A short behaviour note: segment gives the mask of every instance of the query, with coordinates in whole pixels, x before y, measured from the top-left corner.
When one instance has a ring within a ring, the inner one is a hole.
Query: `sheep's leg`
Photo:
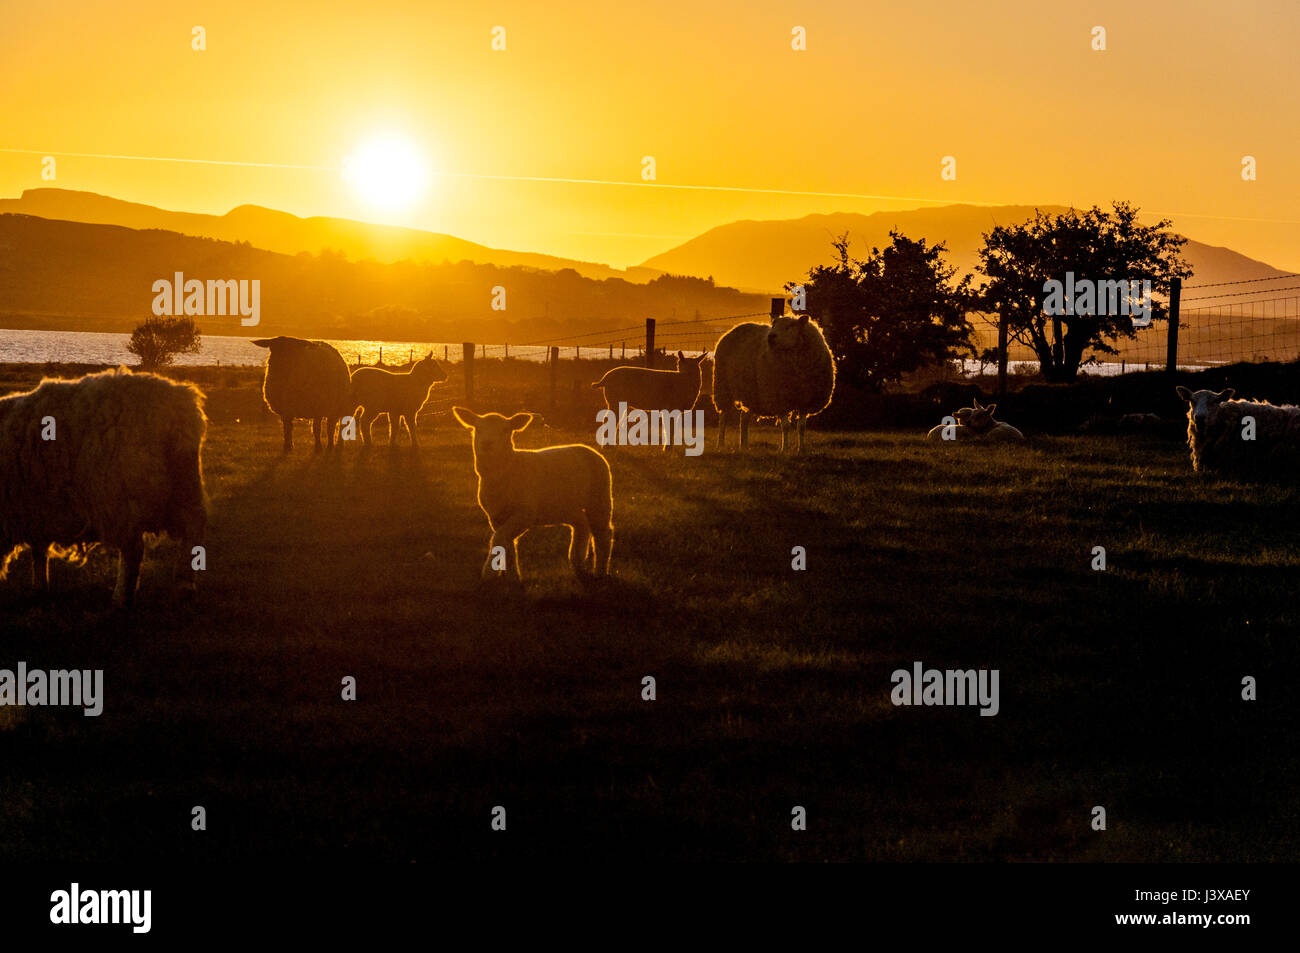
[[[40,543],[31,545],[33,583],[36,590],[42,593],[48,592],[49,588],[48,561],[48,544]]]
[[[790,421],[788,417],[783,417],[779,419],[779,424],[781,431],[781,441],[780,452],[783,454],[787,452],[789,440]]]
[[[517,545],[518,537],[526,531],[527,527],[521,523],[510,522],[495,530],[489,542],[489,551],[481,572],[482,578],[489,579],[497,577],[510,578],[517,582],[522,581],[519,567]],[[492,565],[494,552],[497,547],[501,547],[505,555],[505,566],[503,570],[495,570]]]
[[[144,549],[142,536],[136,535],[120,548],[117,578],[112,601],[115,608],[129,608],[133,603],[138,583],[141,563],[143,558]]]
[[[315,452],[320,452],[322,448],[320,433],[320,418],[314,417],[311,420],[312,431],[314,439],[314,448]]]
[[[337,424],[338,418],[332,417],[326,417],[327,441],[327,446],[331,451],[334,447],[335,439],[335,429]]]
[[[409,415],[403,415],[409,435],[412,449],[418,448],[418,441],[416,431],[416,419],[417,415],[413,413]]]
[[[283,451],[287,453],[293,449],[292,429],[293,425],[293,418],[290,416],[282,416],[283,438]]]
[[[798,437],[798,452],[802,454],[805,450],[805,433],[807,414],[800,414],[797,419]]]
[[[594,572],[596,576],[603,576],[608,575],[612,551],[613,526],[607,522],[602,524],[591,526],[591,531],[594,543],[594,551],[595,559]]]
[[[741,450],[748,450],[749,413],[745,411],[741,411],[739,424],[740,436],[739,446]]]
[[[717,443],[717,449],[721,450],[725,449],[725,438],[727,426],[728,414],[726,410],[722,410],[719,414],[718,434]]]
[[[373,434],[372,430],[375,420],[375,415],[366,416],[366,410],[363,406],[358,412],[355,418],[357,423],[358,430],[362,435],[363,444],[373,444]]]
[[[585,514],[579,513],[570,525],[571,536],[568,554],[571,567],[577,576],[582,577],[589,574],[588,563],[588,555],[592,547],[592,533]]]

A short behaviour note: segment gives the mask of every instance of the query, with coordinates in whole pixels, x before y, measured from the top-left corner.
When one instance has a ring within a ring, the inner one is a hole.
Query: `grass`
[[[104,668],[105,714],[42,708],[0,708],[0,854],[11,859],[556,859],[1225,861],[1292,860],[1297,856],[1295,709],[1286,696],[1297,661],[1294,580],[1300,564],[1300,492],[1290,485],[1193,478],[1183,447],[1136,438],[1033,438],[1025,448],[932,447],[913,435],[814,433],[807,457],[777,457],[775,431],[761,429],[752,455],[610,449],[615,485],[614,581],[585,589],[568,576],[563,529],[536,530],[520,542],[527,589],[517,596],[478,584],[488,528],[476,505],[468,435],[442,417],[422,421],[423,448],[312,455],[308,440],[281,459],[278,423],[225,408],[246,401],[245,387],[213,391],[205,466],[212,506],[207,569],[193,602],[177,601],[166,583],[167,542],[147,560],[138,611],[128,619],[108,611],[113,559],[98,552],[84,568],[55,565],[56,599],[40,603],[25,588],[25,558],[0,590],[4,666]],[[937,668],[999,668],[1002,713],[989,719],[972,708],[893,707],[889,674],[918,660]],[[525,432],[528,447],[582,435]],[[1258,678],[1260,701],[1240,700],[1242,676]],[[492,806],[507,807],[508,833],[490,831]],[[792,806],[807,808],[808,831],[790,831]],[[191,806],[206,807],[208,831],[190,830]],[[1108,830],[1090,829],[1093,805],[1107,808]],[[807,547],[807,571],[791,571],[793,546]],[[340,700],[341,679],[357,678],[357,701]],[[1106,547],[1107,571],[1091,570],[1093,546]],[[645,675],[657,679],[657,701],[640,699]]]

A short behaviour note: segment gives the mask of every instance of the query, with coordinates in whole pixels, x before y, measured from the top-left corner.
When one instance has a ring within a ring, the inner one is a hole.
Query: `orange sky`
[[[43,186],[88,190],[174,209],[221,213],[239,204],[413,225],[493,245],[631,265],[728,220],[918,207],[919,200],[1086,205],[1122,197],[1173,217],[1184,233],[1300,272],[1300,3],[1185,0],[1174,2],[818,2],[492,3],[373,2],[358,4],[288,0],[177,5],[171,0],[52,4],[7,2],[0,40],[0,148],[36,150],[58,156],[57,181],[42,182],[40,156],[0,152],[0,195]],[[382,133],[405,137],[442,172],[420,202],[386,213],[365,202],[334,170],[357,146]],[[497,180],[459,175],[546,177],[639,182],[642,155],[655,156],[659,183],[900,196],[898,201]],[[74,158],[63,153],[117,154],[321,166],[319,170]],[[1241,181],[1241,158],[1257,157],[1259,181]],[[940,160],[957,157],[957,181],[941,181]],[[790,50],[794,25],[807,28],[808,50]],[[1090,49],[1090,30],[1106,27],[1108,51]],[[506,52],[490,50],[491,28],[506,27]],[[191,50],[191,27],[206,27],[207,51]]]

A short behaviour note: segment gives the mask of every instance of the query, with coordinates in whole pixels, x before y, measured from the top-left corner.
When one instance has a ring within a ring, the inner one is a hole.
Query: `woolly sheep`
[[[586,445],[562,445],[533,451],[514,448],[514,434],[529,426],[535,415],[520,413],[508,418],[494,412],[482,416],[460,406],[451,410],[458,421],[473,433],[474,468],[478,478],[478,501],[492,529],[488,556],[481,571],[484,579],[494,576],[493,552],[499,545],[505,553],[505,569],[519,582],[517,539],[533,527],[548,525],[568,525],[571,530],[569,562],[580,579],[587,575],[588,553],[594,553],[594,576],[605,576],[609,572],[613,535],[612,512],[612,479],[608,463],[600,453]]]
[[[166,533],[182,541],[181,554],[188,569],[192,545],[201,541],[206,527],[207,507],[201,468],[201,452],[206,426],[201,392],[192,386],[122,368],[70,380],[45,380],[33,390],[0,399],[0,578],[6,574],[15,556],[26,546],[33,553],[33,581],[39,591],[48,591],[48,556],[84,559],[85,553],[99,542],[120,550],[113,604],[122,609],[134,601],[147,533]],[[193,588],[191,575],[183,588]]]
[[[713,389],[713,402],[720,416],[717,448],[723,449],[728,419],[739,411],[740,448],[748,447],[748,418],[778,418],[782,429],[782,453],[788,449],[790,424],[797,424],[800,453],[804,450],[805,419],[829,407],[834,391],[835,364],[820,328],[804,314],[798,318],[774,317],[769,325],[748,322],[732,328],[720,339],[715,349]]]
[[[976,398],[973,407],[961,408],[954,413],[955,425],[938,424],[928,432],[927,439],[931,441],[944,441],[1011,442],[1024,440],[1023,434],[1012,425],[994,420],[993,416],[997,403],[982,407]]]
[[[283,426],[283,450],[287,452],[293,449],[292,426],[294,418],[311,419],[317,452],[321,449],[321,421],[325,420],[329,447],[333,449],[335,423],[355,407],[349,407],[350,379],[346,363],[338,351],[325,342],[281,336],[277,338],[254,340],[253,344],[270,350],[266,367],[263,392],[267,405],[281,418]]]
[[[357,426],[367,443],[373,443],[372,429],[376,418],[383,413],[389,417],[389,445],[394,445],[399,419],[405,422],[413,448],[418,446],[416,430],[418,412],[427,399],[434,385],[446,381],[447,374],[434,358],[430,349],[429,354],[404,372],[396,372],[373,367],[360,367],[351,374],[352,406],[358,410],[355,417]]]
[[[1300,409],[1292,405],[1280,405],[1232,398],[1236,391],[1230,388],[1217,393],[1209,390],[1192,391],[1179,385],[1176,389],[1179,396],[1188,402],[1188,445],[1194,471],[1241,469],[1249,465],[1262,466],[1297,462],[1300,457]],[[1252,439],[1246,439],[1247,427],[1246,416],[1254,420]]]
[[[609,370],[599,381],[591,383],[593,388],[602,390],[607,408],[618,415],[621,403],[630,409],[671,411],[678,410],[686,412],[694,408],[700,393],[702,381],[702,364],[707,358],[707,352],[696,358],[688,358],[680,350],[676,357],[676,369],[672,371],[651,369],[631,366],[620,366]],[[666,426],[663,433],[663,448],[668,449],[669,433]]]

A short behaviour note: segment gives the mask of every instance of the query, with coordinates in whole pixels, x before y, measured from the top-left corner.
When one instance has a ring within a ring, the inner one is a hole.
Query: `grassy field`
[[[615,489],[614,580],[584,590],[566,572],[563,529],[536,530],[521,541],[524,594],[479,585],[488,527],[476,504],[468,435],[441,416],[422,421],[424,448],[312,454],[308,439],[282,459],[275,418],[242,415],[254,390],[213,391],[205,467],[212,507],[207,570],[191,603],[172,598],[159,546],[146,563],[138,611],[128,619],[108,611],[113,559],[98,552],[84,568],[55,565],[56,598],[42,604],[27,591],[25,557],[0,589],[1,666],[104,668],[106,708],[98,719],[68,709],[0,708],[0,855],[12,860],[99,859],[369,858],[398,861],[479,858],[894,860],[1293,860],[1297,858],[1296,650],[1300,493],[1294,486],[1195,478],[1181,446],[1142,438],[1037,437],[1016,448],[931,447],[914,435],[814,433],[808,456],[780,459],[768,428],[750,456],[610,449]],[[981,718],[975,708],[892,706],[890,673],[920,660],[928,667],[1000,669],[1001,713]],[[541,429],[522,435],[524,446],[586,437]],[[1241,701],[1242,676],[1258,678],[1260,701]],[[508,831],[490,831],[492,806],[507,807]],[[208,831],[190,830],[192,806],[206,807]],[[808,830],[791,831],[792,806],[807,808]],[[1093,805],[1107,808],[1108,830],[1090,829]],[[357,701],[340,699],[342,677],[357,678]],[[791,570],[793,546],[807,547],[807,571]],[[1106,547],[1108,570],[1091,570],[1093,546]],[[641,700],[643,676],[657,679],[657,701]]]

